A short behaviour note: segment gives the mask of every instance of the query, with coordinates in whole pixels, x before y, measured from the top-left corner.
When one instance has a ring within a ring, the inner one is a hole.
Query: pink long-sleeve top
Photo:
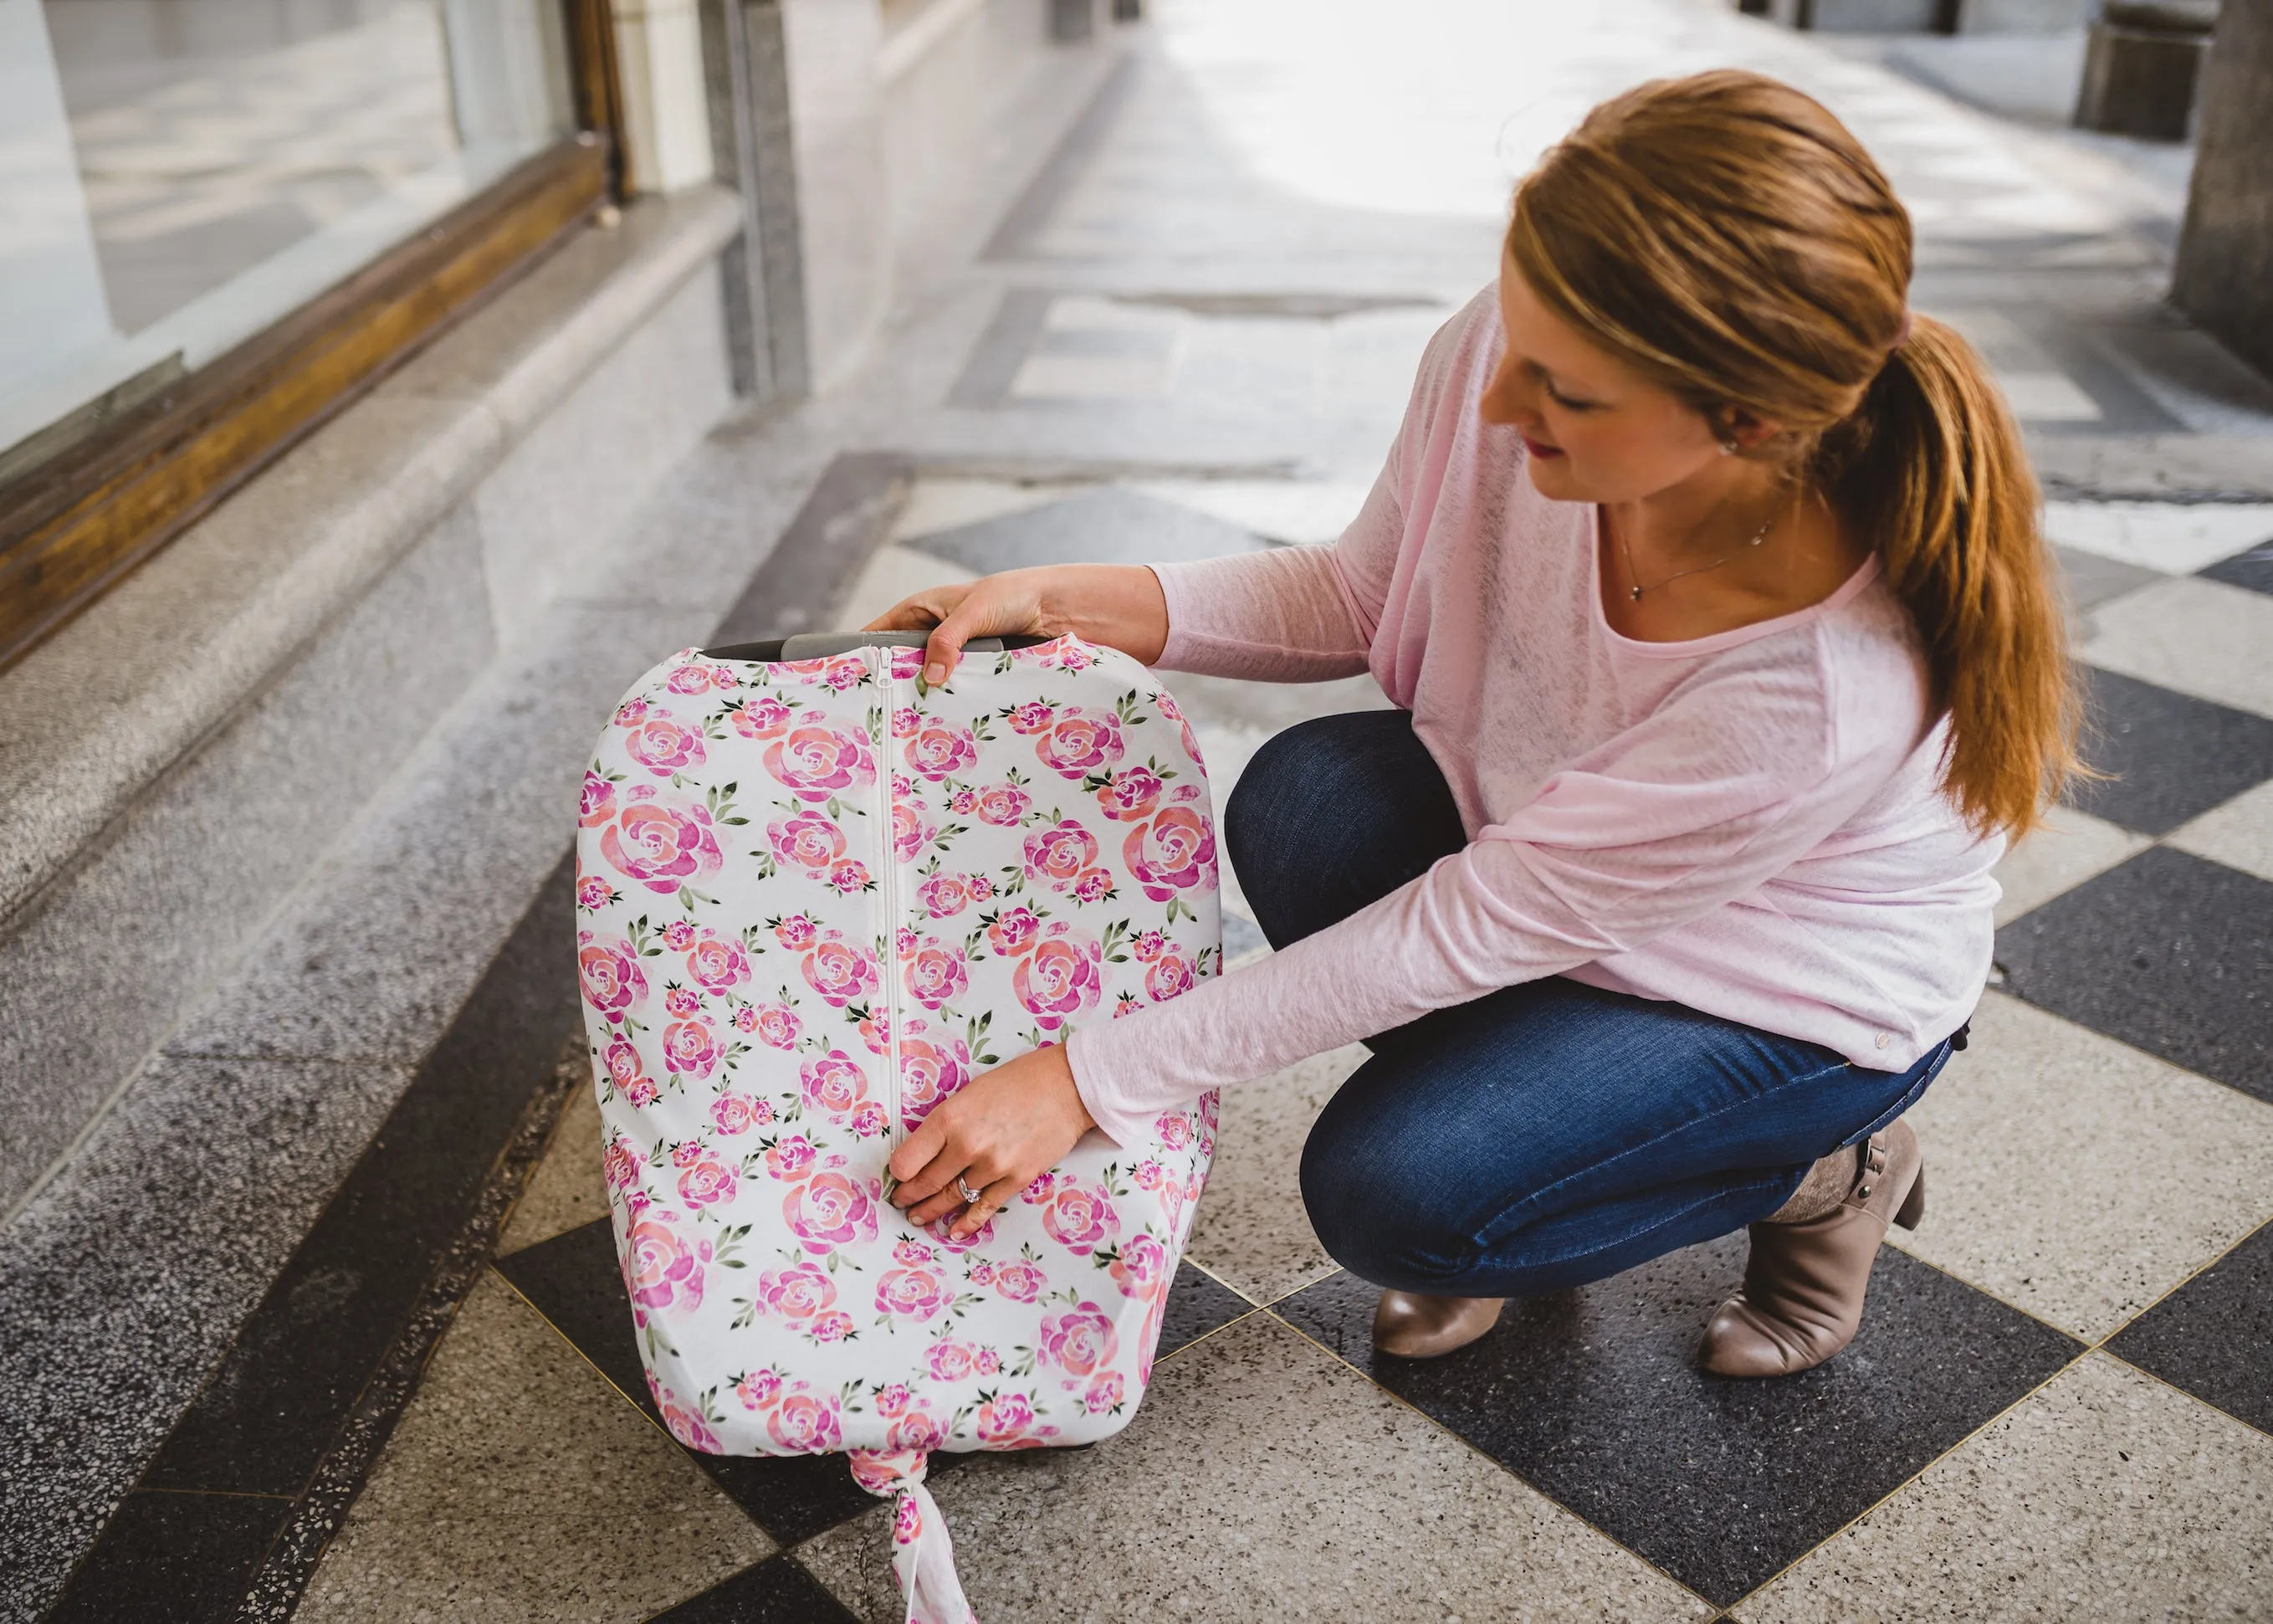
[[[1938,786],[1946,726],[1928,716],[1927,682],[1913,624],[1872,559],[1828,598],[1807,609],[1709,637],[1674,643],[1635,642],[1610,628],[1601,609],[1595,508],[1545,500],[1531,486],[1518,432],[1482,420],[1477,403],[1504,342],[1489,289],[1441,328],[1426,351],[1403,425],[1363,508],[1339,543],[1156,568],[1170,617],[1163,667],[1239,678],[1309,681],[1369,671],[1413,724],[1455,796],[1470,843],[1403,887],[1327,929],[1163,1004],[1078,1031],[1067,1051],[1083,1101],[1105,1132],[1125,1144],[1162,1109],[1493,990],[1551,975],[1699,1011],[1827,1047],[1867,1068],[1904,1071],[1968,1019],[1986,981],[2002,838],[1975,835]]]

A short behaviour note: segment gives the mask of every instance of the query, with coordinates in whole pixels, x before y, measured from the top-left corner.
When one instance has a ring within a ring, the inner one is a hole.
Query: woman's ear
[[[1707,414],[1714,436],[1725,447],[1738,453],[1755,451],[1778,437],[1785,431],[1780,421],[1763,417],[1740,406],[1724,405]]]

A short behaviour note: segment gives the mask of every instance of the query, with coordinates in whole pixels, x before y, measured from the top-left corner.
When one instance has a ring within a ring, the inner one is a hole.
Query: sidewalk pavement
[[[1863,1335],[1823,1370],[1770,1385],[1713,1381],[1691,1363],[1695,1335],[1742,1271],[1741,1236],[1511,1312],[1482,1343],[1440,1362],[1376,1358],[1366,1337],[1373,1292],[1324,1256],[1302,1216],[1293,1171],[1307,1126],[1358,1055],[1326,1055],[1227,1095],[1218,1164],[1173,1301],[1154,1389],[1128,1432],[1087,1452],[961,1460],[934,1477],[981,1618],[1740,1619],[2239,1618],[2273,1614],[2273,390],[2159,306],[2175,210],[2171,161],[1981,115],[1849,44],[1836,50],[1696,0],[1617,0],[1550,10],[1477,0],[1178,0],[1164,5],[1024,194],[929,273],[865,377],[827,402],[722,430],[641,523],[658,546],[729,546],[740,494],[837,450],[728,629],[859,621],[925,581],[1049,560],[1195,556],[1333,538],[1376,472],[1429,332],[1492,274],[1508,178],[1598,97],[1647,77],[1737,63],[1789,77],[1846,117],[1897,180],[1920,227],[1919,305],[1964,327],[1998,367],[2045,472],[2106,771],[2007,862],[1996,977],[1963,1053],[1913,1116],[1933,1167],[1929,1220],[1880,1256]],[[334,1447],[289,1501],[253,1616],[335,1620],[896,1619],[881,1517],[835,1462],[722,1462],[687,1455],[653,1422],[633,1351],[601,1198],[596,1117],[573,1042],[498,1183],[502,1237],[469,1254],[431,1362],[408,1360],[359,1456]],[[1294,688],[1175,678],[1223,800],[1257,744],[1294,719],[1384,702],[1368,679]],[[207,1616],[158,1603],[163,1576],[124,1566],[108,1616]],[[1227,875],[1227,952],[1265,951]],[[234,1399],[221,1380],[189,1409],[177,1440]],[[492,1017],[477,992],[445,1046]],[[60,1616],[104,1616],[85,1582]]]

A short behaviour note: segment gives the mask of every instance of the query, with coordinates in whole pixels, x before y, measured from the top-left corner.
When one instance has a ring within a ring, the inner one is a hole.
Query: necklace
[[[1646,587],[1639,583],[1626,533],[1622,527],[1619,531],[1619,543],[1632,584],[1629,594],[1631,601],[1639,601],[1647,590],[1656,590],[1675,581],[1722,568],[1744,551],[1761,545],[1782,508],[1780,502],[1755,533],[1739,547],[1710,563],[1679,571]]]

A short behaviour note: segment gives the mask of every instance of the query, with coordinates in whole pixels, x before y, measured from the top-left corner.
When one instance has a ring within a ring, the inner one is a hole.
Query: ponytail
[[[1888,584],[1911,613],[1923,643],[1933,704],[1948,718],[1944,788],[1977,830],[2023,835],[2039,821],[2042,808],[2078,769],[2075,752],[2080,706],[2070,680],[2062,609],[2054,588],[2052,560],[2037,523],[2038,492],[2009,411],[1977,354],[1956,331],[1932,319],[1914,315],[1907,335],[1872,383],[1856,413],[1824,433],[1814,459],[1816,477],[1843,520],[1879,553]]]

